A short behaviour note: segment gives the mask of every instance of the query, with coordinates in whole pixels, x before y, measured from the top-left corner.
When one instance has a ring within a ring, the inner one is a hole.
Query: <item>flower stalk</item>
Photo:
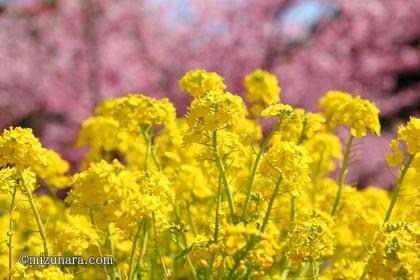
[[[9,215],[9,227],[7,235],[8,235],[8,243],[7,241],[8,249],[8,260],[9,276],[9,280],[13,279],[12,273],[13,263],[13,243],[14,227],[13,218],[12,216],[15,209],[16,194],[17,190],[17,186],[13,187],[12,195],[10,208]]]
[[[386,213],[383,223],[384,224],[389,221],[390,218],[392,214],[393,209],[397,201],[405,176],[413,160],[414,160],[415,154],[414,155],[410,155],[402,170],[395,188],[393,191],[390,204]]]
[[[244,202],[242,209],[241,217],[241,221],[245,219],[246,211],[248,207],[253,187],[253,184],[258,166],[262,156],[264,152],[267,145],[273,136],[280,126],[281,122],[281,120],[279,120],[273,127],[268,135],[263,142],[257,155],[252,167],[251,173],[247,181],[246,190],[246,194]]]
[[[20,177],[22,184],[23,187],[29,202],[37,224],[41,238],[44,250],[44,256],[48,256],[48,251],[47,240],[45,231],[40,215],[33,198],[32,193],[25,181],[21,170],[20,175]]]
[[[214,156],[219,173],[221,175],[223,183],[225,188],[225,192],[228,202],[230,212],[231,216],[233,222],[236,223],[236,216],[234,202],[233,197],[225,168],[222,159],[221,160],[217,139],[217,131],[213,131],[213,148]]]
[[[343,185],[344,187],[345,177],[347,172],[348,164],[350,156],[352,145],[352,144],[354,137],[352,134],[350,134],[348,142],[346,146],[345,156],[344,157],[340,172],[339,180],[338,189],[336,197],[331,214],[331,217],[335,215],[338,208],[339,203],[341,196]]]

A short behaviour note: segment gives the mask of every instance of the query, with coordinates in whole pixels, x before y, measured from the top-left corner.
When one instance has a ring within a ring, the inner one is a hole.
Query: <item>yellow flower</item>
[[[340,125],[347,125],[351,130],[351,134],[356,137],[362,137],[366,135],[368,130],[377,135],[380,135],[379,111],[375,104],[367,100],[365,100],[357,96],[353,98],[350,94],[336,91],[328,91],[325,96],[321,98],[319,103],[321,108],[324,109],[329,125],[333,129]]]
[[[39,164],[39,163],[33,166],[33,169],[38,176],[41,177],[48,186],[53,186],[61,188],[67,187],[70,182],[70,178],[64,175],[64,174],[68,172],[70,167],[69,163],[65,160],[57,153],[52,150],[45,150],[45,156],[47,160],[47,165]]]
[[[18,174],[16,168],[5,167],[5,168],[0,169],[0,193],[6,194],[11,193],[13,189],[17,186]]]
[[[23,184],[27,184],[26,185],[30,191],[35,190],[36,186],[36,174],[29,169],[20,170],[14,167],[5,167],[0,170],[0,194],[3,193],[3,194],[12,193],[14,188],[16,187],[22,191],[22,194],[26,192]]]
[[[107,152],[109,152],[117,149],[119,141],[118,135],[121,129],[118,121],[110,117],[97,116],[99,117],[91,117],[84,121],[77,140],[77,146],[82,147],[90,145],[93,148]]]
[[[8,164],[18,166],[16,167],[23,168],[30,167],[36,164],[46,164],[45,151],[38,139],[34,136],[31,128],[25,128],[17,127],[15,128],[5,129],[2,134],[0,138],[0,166],[4,166]]]
[[[125,194],[126,187],[122,185],[118,181],[118,174],[122,172],[125,168],[117,161],[115,160],[110,164],[104,161],[96,163],[92,163],[87,170],[73,176],[73,180],[72,187],[65,200],[70,205],[71,213],[78,214],[84,214],[87,218],[93,213],[95,213],[96,222],[105,228],[110,223],[117,221],[121,214],[121,207],[120,202],[122,201]]]
[[[281,121],[280,126],[273,139],[279,138],[279,140],[286,141],[292,141],[298,144],[300,144],[307,139],[311,137],[316,133],[325,130],[325,118],[320,114],[313,113],[307,112],[306,114],[303,109],[297,108],[299,109],[294,109],[292,113],[283,115]]]
[[[65,201],[69,203],[72,214],[81,214],[87,217],[93,217],[98,226],[102,229],[106,229],[109,224],[116,223],[123,228],[128,227],[137,227],[138,223],[143,219],[151,219],[154,213],[159,224],[165,223],[166,219],[165,214],[170,206],[169,198],[173,198],[173,193],[168,180],[162,173],[150,171],[146,172],[127,169],[116,160],[111,163],[101,161],[97,163],[92,163],[87,170],[75,175],[72,187]]]
[[[397,166],[401,164],[404,160],[404,154],[399,147],[401,142],[405,142],[407,147],[407,151],[409,155],[413,156],[412,166],[416,168],[416,170],[420,171],[420,158],[417,153],[420,151],[420,119],[413,117],[411,117],[409,121],[405,126],[401,125],[398,130],[398,135],[397,139],[392,139],[390,143],[390,149],[392,153],[391,155],[387,155],[386,158],[388,165],[393,166]]]
[[[268,119],[269,118],[274,118],[278,117],[279,118],[286,117],[290,116],[293,112],[293,108],[290,105],[279,103],[275,104],[273,104],[269,106],[261,112],[261,116]]]
[[[96,110],[96,116],[110,117],[118,122],[119,126],[129,130],[130,131],[138,132],[140,127],[144,125],[159,125],[161,124],[166,125],[174,121],[176,114],[175,108],[169,100],[165,98],[161,100],[154,99],[141,94],[130,94],[124,97],[109,99],[99,104]]]
[[[420,226],[418,222],[411,223],[405,222],[387,223],[376,237],[375,240],[371,246],[371,253],[367,262],[368,275],[379,277],[383,279],[417,279],[420,277],[420,273],[418,269],[420,264],[419,258],[419,254]]]
[[[58,221],[52,226],[47,228],[47,234],[49,238],[49,242],[51,243],[52,252],[56,255],[74,255],[76,256],[83,255],[88,248],[95,245],[98,239],[98,235],[88,219],[82,216],[76,216],[66,215],[68,221]]]
[[[332,270],[334,280],[358,280],[362,274],[364,269],[364,262],[360,261],[356,261],[343,259],[342,260],[334,262],[333,272]]]
[[[43,280],[70,280],[75,279],[73,275],[62,272],[60,268],[51,266],[47,267],[40,266],[36,267],[27,266],[17,263],[13,269],[13,278],[21,280],[32,280],[36,279]]]
[[[331,171],[335,169],[335,160],[342,158],[342,148],[341,143],[339,138],[333,134],[325,133],[319,133],[305,141],[303,145],[306,149],[310,158],[310,162],[311,170],[316,173],[323,171]]]
[[[225,227],[225,230],[222,241],[225,253],[229,255],[233,255],[244,248],[247,244],[248,238],[253,235],[255,235],[259,232],[257,230],[250,227],[250,225],[244,225],[243,223],[239,223],[235,225],[231,224],[227,224]]]
[[[247,98],[251,105],[251,113],[255,116],[259,116],[259,115],[264,107],[280,100],[280,95],[281,89],[278,84],[277,78],[272,74],[259,68],[245,77],[244,84],[247,91]]]
[[[202,70],[194,70],[187,73],[179,80],[179,84],[181,91],[189,92],[191,96],[197,97],[201,97],[211,91],[222,91],[227,87],[224,83],[223,78],[214,72],[207,72],[206,70]]]
[[[333,221],[331,217],[324,212],[317,210],[312,210],[304,209],[298,212],[296,223],[293,226],[289,235],[289,253],[291,258],[295,260],[302,260],[306,261],[313,260],[318,260],[322,257],[332,255],[334,247],[334,236],[331,230],[333,225]]]
[[[293,195],[299,195],[299,189],[305,186],[309,183],[308,168],[308,164],[309,158],[306,151],[303,147],[299,146],[292,142],[279,141],[281,142],[275,142],[273,145],[264,156],[259,168],[260,173],[275,182],[281,177],[281,186],[285,187],[289,191],[291,191]]]
[[[216,130],[230,127],[235,125],[245,118],[246,113],[246,109],[242,99],[240,96],[234,95],[228,92],[225,93],[221,91],[210,91],[205,96],[194,99],[188,109],[187,118],[187,123],[190,129],[190,130],[184,138],[187,143],[198,142],[207,136],[207,131],[211,132]]]
[[[250,256],[247,258],[252,262],[256,261],[255,262],[255,264],[265,269],[272,267],[272,266],[275,261],[275,257],[278,252],[279,247],[278,249],[277,243],[276,245],[274,241],[275,239],[274,238],[270,238],[268,239],[264,239],[259,242],[255,245],[255,249],[254,249],[250,252]]]
[[[233,129],[235,133],[237,133],[239,136],[240,141],[244,146],[257,143],[262,137],[262,129],[260,125],[255,120],[247,119],[242,119]]]
[[[412,116],[406,126],[401,126],[398,131],[398,140],[401,141],[405,141],[407,145],[407,152],[411,155],[413,155],[420,151],[420,119]]]
[[[404,154],[403,153],[398,147],[400,143],[398,140],[394,139],[392,139],[389,146],[392,153],[391,155],[386,155],[386,160],[389,166],[395,167],[395,166],[399,165],[403,162],[404,158]]]

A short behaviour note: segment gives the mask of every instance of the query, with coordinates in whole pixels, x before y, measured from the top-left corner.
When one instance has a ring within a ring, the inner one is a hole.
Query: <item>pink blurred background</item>
[[[134,93],[142,93],[156,97],[167,97],[176,104],[179,116],[184,114],[190,97],[179,91],[177,81],[186,71],[197,68],[216,71],[225,77],[231,92],[244,95],[243,77],[258,67],[277,74],[282,89],[282,101],[309,110],[318,111],[317,100],[329,89],[344,90],[374,101],[380,109],[384,137],[369,137],[357,141],[351,167],[350,181],[359,181],[360,188],[372,184],[388,188],[393,185],[394,180],[383,159],[390,139],[400,123],[407,121],[410,115],[420,115],[420,0],[339,0],[335,1],[243,0],[11,0],[0,0],[0,128],[16,125],[32,127],[45,145],[59,151],[76,165],[81,153],[74,148],[74,141],[81,122],[92,113],[96,104],[106,98]]]

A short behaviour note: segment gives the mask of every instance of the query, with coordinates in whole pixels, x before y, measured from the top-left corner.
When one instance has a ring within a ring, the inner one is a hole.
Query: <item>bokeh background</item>
[[[81,154],[73,145],[81,122],[90,115],[100,100],[130,93],[143,93],[157,98],[168,97],[177,107],[178,115],[183,116],[190,97],[178,89],[177,80],[188,70],[199,68],[215,71],[224,76],[231,92],[244,95],[243,77],[258,67],[277,74],[282,90],[281,101],[309,110],[318,111],[317,100],[329,89],[344,90],[374,101],[381,110],[383,137],[368,137],[357,141],[355,152],[352,158],[350,180],[359,182],[359,188],[372,184],[387,188],[391,187],[394,180],[383,159],[388,150],[388,143],[400,123],[407,121],[410,115],[420,115],[420,0],[339,0],[335,1],[295,0],[47,0],[0,0],[0,127],[17,126],[32,127],[45,145],[60,152],[76,166]]]

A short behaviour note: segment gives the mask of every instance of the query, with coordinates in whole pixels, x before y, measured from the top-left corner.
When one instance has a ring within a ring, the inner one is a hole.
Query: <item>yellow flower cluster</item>
[[[185,118],[176,117],[174,106],[167,99],[159,100],[136,94],[104,101],[97,107],[95,115],[83,122],[76,145],[89,148],[80,169],[72,175],[68,174],[70,166],[59,154],[44,148],[29,128],[7,128],[0,137],[0,279],[82,279],[136,280],[141,279],[330,279],[420,279],[419,267],[420,165],[420,121],[414,117],[398,129],[398,137],[389,144],[394,155],[386,157],[391,166],[397,166],[395,187],[392,193],[374,186],[360,190],[356,182],[348,182],[346,178],[353,145],[369,131],[380,134],[378,111],[373,103],[343,92],[329,92],[320,101],[321,112],[309,112],[279,102],[280,89],[275,76],[259,69],[246,77],[245,82],[251,109],[247,108],[240,96],[227,92],[222,77],[215,73],[197,70],[187,73],[179,82],[181,90],[189,92],[193,97]],[[97,256],[113,256],[114,264],[105,266],[26,266],[18,263],[18,256],[23,253],[30,255]],[[349,140],[344,145],[333,130],[343,124],[349,131]],[[272,127],[263,133],[258,116],[272,121]],[[57,189],[69,187],[64,201],[56,197]],[[46,187],[50,195],[40,195]],[[337,170],[338,180],[331,173]]]
[[[75,276],[63,272],[57,267],[38,268],[36,267],[26,267],[21,264],[17,264],[14,270],[13,275],[14,279],[29,280],[37,279],[42,280],[73,280]]]
[[[261,112],[261,116],[265,118],[274,118],[279,117],[277,118],[287,117],[293,113],[293,109],[290,105],[279,103],[275,104],[273,104],[269,106]]]
[[[379,112],[376,106],[372,102],[363,99],[358,96],[354,97],[347,93],[338,91],[329,91],[319,102],[321,108],[325,110],[326,117],[331,128],[335,128],[339,125],[345,125],[351,128],[351,134],[356,137],[362,137],[366,135],[368,130],[377,135],[380,135],[380,125],[378,116]]]
[[[333,221],[329,215],[321,211],[302,209],[297,216],[297,222],[293,225],[289,235],[289,253],[291,258],[294,259],[309,261],[314,261],[318,260],[322,257],[332,255],[334,247],[334,236],[332,231]]]
[[[420,226],[419,221],[413,223],[399,222],[386,224],[380,232],[371,246],[372,253],[368,261],[368,274],[378,276],[384,279],[416,279],[418,276],[418,270],[420,263],[419,254]]]
[[[390,148],[392,152],[392,155],[388,155],[386,158],[389,165],[392,166],[396,166],[400,164],[404,161],[404,154],[400,148],[399,150],[399,146],[401,142],[405,142],[408,155],[409,155],[410,161],[414,161],[413,165],[419,172],[420,170],[420,119],[413,117],[412,116],[406,126],[400,126],[398,133],[398,138],[391,140],[390,144]]]
[[[281,183],[287,191],[289,191],[294,195],[299,195],[299,189],[305,187],[310,181],[308,174],[308,164],[309,158],[304,147],[297,145],[292,142],[281,141],[274,144],[265,155],[261,163],[259,172],[273,181],[281,180]]]
[[[269,72],[259,69],[258,69],[253,72],[245,77],[244,84],[247,91],[246,96],[251,105],[250,112],[255,116],[259,116],[261,112],[266,106],[279,101],[281,89],[278,84],[277,77]]]
[[[188,109],[187,116],[187,122],[189,130],[184,139],[186,142],[195,143],[203,141],[208,137],[207,133],[216,131],[220,129],[231,127],[236,125],[245,118],[246,112],[246,108],[241,97],[232,94],[228,92],[218,91],[209,91],[206,95],[194,99]]]
[[[0,139],[0,166],[4,166],[8,164],[14,165],[20,168],[30,167],[40,163],[46,164],[46,159],[44,154],[44,150],[41,145],[39,141],[33,134],[31,129],[27,128],[19,128],[9,129],[10,130],[5,129]]]
[[[196,97],[200,97],[206,94],[211,91],[222,91],[227,87],[224,83],[224,79],[215,72],[208,72],[204,70],[199,69],[199,70],[190,71],[179,80],[179,85],[181,90],[188,92],[191,96]]]
[[[157,100],[141,94],[131,94],[125,97],[106,100],[97,107],[96,112],[98,116],[109,117],[117,121],[121,125],[130,130],[138,131],[138,127],[142,125],[148,125],[152,124],[156,125],[163,124],[167,124],[171,122],[175,119],[176,115],[175,109],[168,99]]]

